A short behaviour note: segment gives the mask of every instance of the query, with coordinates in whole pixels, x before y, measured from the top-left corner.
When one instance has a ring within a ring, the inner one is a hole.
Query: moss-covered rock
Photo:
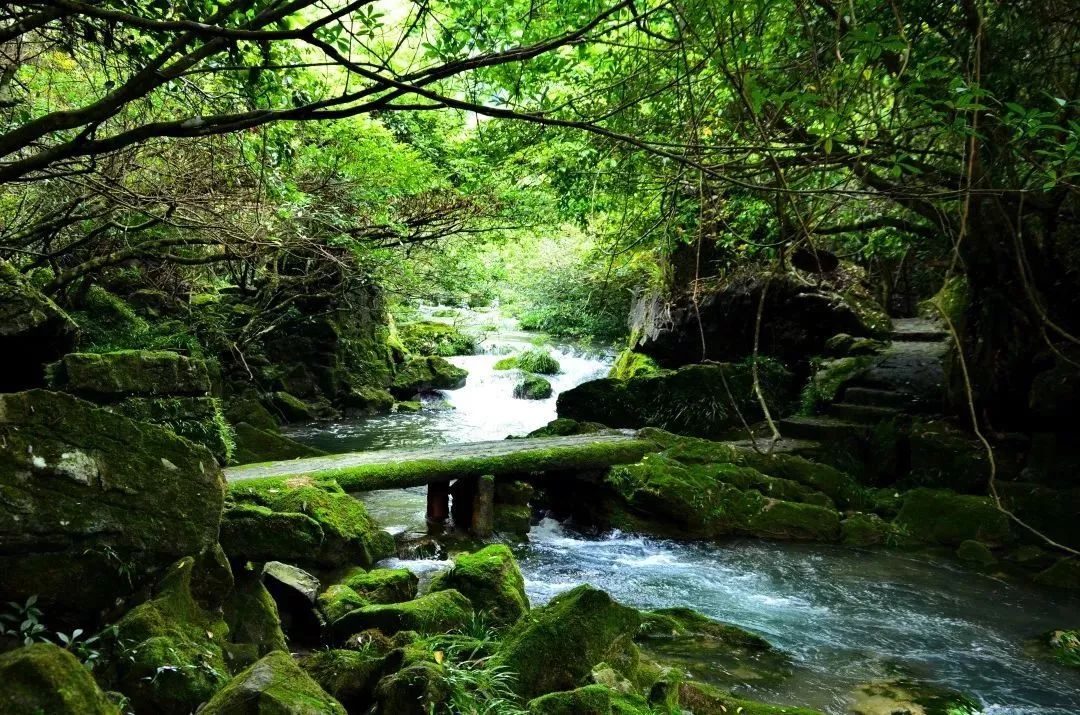
[[[430,591],[454,589],[466,596],[478,612],[486,613],[495,624],[504,625],[516,622],[529,608],[529,602],[525,593],[524,580],[509,548],[501,544],[493,544],[471,554],[461,554],[455,557],[453,568],[435,577],[431,582]]]
[[[519,354],[516,358],[516,367],[522,371],[536,375],[556,375],[561,371],[561,367],[559,363],[548,351],[539,349],[531,349]]]
[[[216,545],[226,483],[209,451],[160,427],[134,421],[64,394],[39,390],[0,395],[0,437],[5,445],[0,454],[0,542],[0,599],[22,601],[36,593],[52,624],[85,627],[145,577],[184,556],[200,554]]]
[[[368,571],[361,569],[353,569],[342,578],[342,583],[361,595],[371,603],[378,604],[397,603],[414,599],[417,595],[418,579],[416,575],[404,568],[396,569],[375,569]]]
[[[349,713],[367,712],[374,699],[375,687],[383,673],[386,658],[366,651],[328,649],[313,652],[301,659],[299,665],[320,687],[343,705]]]
[[[551,693],[532,700],[528,703],[528,711],[530,715],[653,715],[655,711],[644,697],[629,693],[622,693],[602,684],[592,684],[571,690]]]
[[[907,438],[910,457],[910,472],[905,482],[913,485],[946,488],[968,493],[984,492],[990,475],[990,467],[985,448],[974,437],[942,421],[916,421],[911,424]],[[1003,466],[999,460],[998,469]],[[999,450],[998,459],[1002,458]]]
[[[646,455],[638,464],[612,467],[606,480],[625,499],[633,511],[655,522],[657,531],[692,538],[713,538],[733,534],[742,534],[779,538],[835,541],[840,537],[839,514],[830,506],[812,502],[817,500],[799,484],[766,476],[751,468],[728,464],[683,464],[663,453]],[[796,498],[803,498],[803,502],[788,501],[771,496],[773,492]]]
[[[135,420],[152,423],[168,428],[180,436],[205,446],[221,464],[226,464],[231,460],[235,447],[233,430],[226,420],[219,399],[211,397],[130,397],[108,407],[112,410]]]
[[[687,681],[678,684],[678,697],[681,708],[696,715],[730,715],[735,712],[741,715],[824,715],[819,711],[800,707],[768,704],[741,699],[707,684],[698,682]]]
[[[464,626],[469,620],[473,612],[471,602],[457,590],[445,590],[428,594],[412,600],[400,603],[370,605],[351,611],[331,624],[332,631],[342,637],[369,629],[377,629],[386,634],[393,634],[402,631],[415,631],[421,634],[443,633]]]
[[[1069,557],[1059,559],[1050,567],[1036,575],[1035,581],[1041,585],[1072,590],[1080,590],[1080,558]]]
[[[445,678],[445,669],[443,665],[429,661],[420,661],[409,665],[379,681],[375,694],[378,712],[399,715],[429,715],[438,710],[450,697],[450,687]]]
[[[438,356],[411,359],[400,367],[391,387],[391,392],[400,399],[407,399],[415,395],[436,390],[451,390],[461,388],[465,383],[468,373]]]
[[[663,369],[650,357],[627,348],[618,354],[607,377],[620,380],[626,380],[636,377],[642,377],[659,374]]]
[[[873,682],[863,685],[855,689],[849,712],[853,715],[879,715],[883,713],[920,713],[924,715],[976,715],[984,711],[978,703],[965,695],[923,683],[902,679],[893,679]]]
[[[353,388],[341,398],[342,405],[349,416],[377,414],[389,412],[394,405],[393,395],[387,390],[380,388],[368,386],[360,386]]]
[[[981,541],[989,545],[1001,545],[1015,541],[1015,536],[1011,529],[1009,517],[996,507],[989,498],[923,488],[908,492],[894,523],[904,529],[911,540],[924,543],[956,546],[969,539]]]
[[[843,543],[850,546],[861,547],[884,545],[890,543],[896,536],[894,528],[891,524],[875,514],[869,513],[855,513],[841,521],[841,531]]]
[[[200,715],[346,715],[346,709],[295,663],[289,654],[275,650],[235,677],[200,710]]]
[[[0,711],[8,715],[119,715],[119,709],[97,685],[87,669],[69,652],[50,643],[39,643],[0,654]]]
[[[112,679],[118,689],[131,699],[133,706],[139,711],[184,715],[211,697],[228,680],[228,670],[224,654],[229,628],[220,616],[201,607],[192,595],[193,558],[185,558],[173,565],[156,588],[154,597],[126,614],[116,625],[115,640],[119,652],[110,661]]]
[[[5,357],[3,374],[0,378],[0,392],[8,392],[43,386],[46,380],[44,366],[58,359],[73,348],[77,328],[71,318],[51,300],[34,288],[10,263],[0,260],[0,350]]]
[[[636,610],[620,605],[604,592],[584,584],[560,595],[544,607],[534,609],[509,632],[493,661],[518,675],[516,690],[523,696],[531,699],[549,692],[572,689],[601,662],[636,665],[636,649],[629,639],[636,635],[642,618]]]
[[[317,597],[316,602],[317,609],[320,615],[327,624],[332,623],[350,612],[371,604],[370,600],[362,596],[350,587],[343,584],[333,584]]]
[[[513,387],[513,396],[519,399],[540,400],[549,398],[552,394],[552,386],[546,379],[537,375],[527,374]]]
[[[989,548],[984,543],[974,540],[965,540],[959,546],[956,551],[956,556],[962,561],[975,565],[985,567],[992,566],[997,563],[997,559]]]
[[[235,426],[241,423],[246,423],[258,429],[276,432],[279,426],[279,421],[254,391],[249,391],[240,396],[232,399],[226,405],[225,414],[228,421]]]
[[[531,530],[532,512],[530,507],[517,505],[496,503],[493,512],[493,531],[500,534],[518,536],[527,534]]]
[[[811,366],[813,370],[810,378],[801,395],[801,411],[805,414],[812,415],[821,413],[836,400],[846,386],[868,371],[873,364],[874,358],[868,355],[861,355],[821,361],[814,361]]]
[[[1080,668],[1080,630],[1056,630],[1048,634],[1047,642],[1054,657],[1062,663],[1073,668]]]
[[[206,362],[168,351],[123,350],[107,353],[72,353],[64,356],[53,374],[55,384],[65,390],[88,396],[143,395],[178,395],[201,396],[211,392],[211,382]]]
[[[556,404],[559,417],[596,422],[615,428],[652,426],[675,432],[700,436],[713,436],[741,423],[738,412],[751,421],[762,419],[761,407],[753,391],[752,365],[748,362],[734,364],[712,364],[692,365],[659,374],[622,380],[608,378],[590,381],[561,393]],[[758,365],[759,381],[766,400],[772,409],[782,409],[789,401],[791,375],[776,362],[761,360]]]
[[[327,568],[352,564],[367,566],[394,553],[393,539],[369,517],[363,505],[332,482],[317,483],[313,480],[300,478],[292,481],[293,487],[280,488],[238,483],[230,491],[230,501],[222,523],[221,544],[231,559],[258,561],[281,560]]]
[[[275,410],[286,422],[313,422],[317,417],[316,411],[311,405],[290,393],[285,391],[276,391],[269,396]]]
[[[288,651],[287,645],[276,604],[256,573],[252,571],[244,571],[238,575],[235,587],[225,602],[223,612],[225,621],[229,628],[229,641],[235,646],[228,650],[233,656],[233,667],[249,665],[259,658],[273,651]]]
[[[557,418],[546,425],[527,434],[527,438],[534,438],[577,435],[582,434],[595,434],[608,429],[602,424],[591,422],[581,422],[567,418]]]
[[[842,332],[828,339],[825,344],[825,354],[834,357],[850,357],[870,355],[875,355],[883,351],[887,344],[883,341],[865,337],[855,337]]]
[[[235,449],[233,455],[233,461],[238,464],[247,464],[268,461],[276,461],[323,455],[323,451],[303,444],[278,433],[256,427],[247,423],[241,422],[234,427]]]
[[[398,326],[398,331],[402,344],[410,355],[450,357],[460,355],[471,355],[476,353],[479,341],[477,337],[451,324],[432,321],[419,321]]]

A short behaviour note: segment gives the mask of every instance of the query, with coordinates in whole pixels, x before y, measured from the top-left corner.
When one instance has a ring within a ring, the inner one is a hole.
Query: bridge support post
[[[426,519],[429,526],[442,528],[449,516],[449,482],[433,482],[428,485],[427,492],[427,498]]]
[[[477,480],[472,507],[471,530],[474,536],[484,538],[490,536],[493,530],[494,510],[495,479],[493,475],[484,475]]]

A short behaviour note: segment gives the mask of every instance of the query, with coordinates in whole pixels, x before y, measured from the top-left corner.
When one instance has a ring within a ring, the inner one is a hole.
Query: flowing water
[[[1037,653],[1030,641],[1049,630],[1080,625],[1080,599],[977,573],[952,562],[894,552],[751,540],[716,543],[684,543],[615,532],[599,536],[580,533],[546,518],[534,527],[527,542],[513,544],[534,606],[562,591],[586,582],[603,589],[622,602],[641,608],[684,606],[757,632],[791,654],[796,664],[794,675],[779,685],[742,690],[749,697],[779,703],[805,705],[838,714],[846,713],[851,689],[865,682],[904,674],[975,696],[988,715],[1075,715],[1080,713],[1080,675]],[[554,398],[534,403],[511,398],[515,375],[491,370],[497,353],[452,359],[471,373],[466,387],[443,396],[455,409],[388,416],[306,430],[298,436],[327,450],[340,451],[495,439],[536,429],[554,417]],[[363,495],[372,516],[394,533],[424,533],[424,490],[405,489]],[[553,351],[566,371],[552,381],[556,392],[607,372],[607,359],[562,347]],[[390,565],[403,565],[423,575],[449,567],[448,561],[392,559]],[[527,335],[502,335],[487,345],[494,351],[527,344]],[[698,677],[708,678],[708,663],[686,663]]]

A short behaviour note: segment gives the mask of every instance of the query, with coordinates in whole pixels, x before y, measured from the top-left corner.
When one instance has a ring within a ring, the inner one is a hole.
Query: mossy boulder
[[[64,356],[52,374],[56,386],[77,394],[91,396],[146,395],[176,395],[203,396],[211,391],[210,375],[205,361],[187,357],[171,351],[123,350],[106,353],[72,353]]]
[[[597,422],[615,428],[652,426],[679,433],[706,437],[713,436],[741,423],[739,413],[751,422],[763,419],[762,411],[753,389],[753,370],[749,361],[735,364],[710,364],[692,365],[659,374],[620,380],[607,378],[586,382],[559,395],[557,407],[558,417]],[[780,364],[762,359],[758,364],[759,382],[767,402],[775,411],[790,403],[791,375]]]
[[[431,592],[449,589],[455,589],[467,597],[478,612],[486,613],[494,624],[504,625],[516,622],[529,608],[529,601],[525,593],[524,580],[509,548],[501,544],[493,544],[471,554],[461,554],[455,557],[454,565],[449,571],[439,574],[432,581],[430,587]]]
[[[277,391],[269,395],[272,405],[277,413],[287,422],[297,423],[314,421],[317,417],[317,413],[313,406],[301,399],[286,391]]]
[[[1058,560],[1050,567],[1036,575],[1035,580],[1039,584],[1056,588],[1075,590],[1080,590],[1080,558],[1072,557],[1066,557]]]
[[[551,396],[553,391],[550,382],[544,378],[537,375],[527,374],[513,387],[513,396],[518,399],[539,400],[547,399]]]
[[[434,712],[440,712],[440,707],[449,700],[452,692],[446,678],[446,670],[443,665],[430,661],[420,661],[408,665],[396,672],[385,677],[377,684],[375,698],[377,705],[377,712],[398,715],[429,715]]]
[[[219,399],[212,397],[169,396],[165,397],[131,397],[109,406],[111,410],[135,420],[157,424],[171,430],[180,436],[206,447],[221,465],[227,464],[233,456],[235,441],[233,430],[226,420]]]
[[[120,710],[97,685],[87,669],[68,651],[49,643],[35,643],[0,655],[0,711],[8,715],[119,715]]]
[[[620,380],[625,380],[636,377],[643,377],[662,373],[662,368],[650,357],[627,348],[618,354],[607,377]]]
[[[973,540],[965,540],[959,546],[956,551],[957,558],[963,561],[976,566],[987,567],[993,566],[997,563],[997,559],[987,545],[979,541]]]
[[[921,488],[907,492],[900,511],[895,520],[895,524],[905,530],[907,537],[913,541],[939,545],[956,546],[969,539],[981,541],[992,546],[1007,544],[1015,540],[1008,516],[996,507],[990,498],[971,495],[957,494],[949,491]]]
[[[801,395],[801,411],[808,415],[820,414],[839,397],[845,387],[853,382],[868,371],[874,363],[874,358],[869,355],[859,355],[826,360],[816,360],[811,362],[812,373]]]
[[[375,688],[385,668],[387,658],[365,651],[326,649],[313,652],[301,658],[299,665],[321,688],[336,699],[351,713],[367,712],[374,699]]]
[[[343,584],[331,584],[323,593],[319,594],[316,600],[317,610],[326,624],[332,623],[350,612],[371,604],[370,600],[362,596],[350,587]]]
[[[234,484],[229,495],[230,501],[222,523],[221,544],[231,559],[257,561],[282,560],[325,568],[354,564],[367,566],[394,553],[393,538],[370,518],[362,503],[344,492],[334,483],[298,478],[285,487]]]
[[[289,651],[276,604],[255,571],[244,571],[238,575],[235,586],[225,602],[223,610],[224,619],[229,628],[229,641],[234,645],[228,650],[233,656],[235,666],[238,659],[245,666],[273,651]]]
[[[910,457],[910,471],[905,481],[913,485],[946,488],[967,493],[985,492],[991,471],[986,449],[974,436],[956,428],[943,421],[914,421],[910,427],[907,438]],[[998,450],[998,470],[1005,467],[1002,451]]]
[[[653,715],[655,711],[644,697],[635,694],[619,692],[605,685],[590,684],[572,690],[550,693],[531,700],[528,704],[529,715]]]
[[[505,504],[495,503],[493,511],[493,531],[500,534],[520,536],[528,533],[531,529],[532,511],[530,507],[523,505]]]
[[[118,690],[128,696],[137,711],[185,715],[210,698],[228,679],[228,668],[224,656],[229,628],[219,615],[201,607],[192,594],[193,558],[185,558],[173,565],[155,589],[154,597],[126,614],[116,625],[115,636],[118,652],[110,661],[111,669],[110,678]]]
[[[567,418],[557,418],[546,425],[527,434],[527,438],[534,438],[577,435],[582,434],[596,434],[607,429],[604,425],[593,422],[581,422]]]
[[[834,357],[847,357],[871,355],[875,355],[885,350],[886,342],[866,337],[857,337],[844,333],[840,333],[828,339],[825,343],[824,350],[825,354]]]
[[[0,260],[0,350],[4,356],[5,365],[0,378],[0,392],[8,392],[44,386],[46,382],[44,365],[57,360],[74,346],[77,328],[69,316],[51,300],[35,288],[8,262]]]
[[[296,664],[288,653],[276,651],[269,654],[236,676],[199,711],[201,715],[346,715],[346,709]]]
[[[265,405],[254,391],[249,391],[240,396],[232,399],[226,404],[225,415],[228,421],[235,426],[241,423],[246,423],[258,429],[276,432],[279,426],[279,420]]]
[[[888,544],[897,537],[896,528],[876,514],[868,513],[855,513],[844,519],[841,523],[842,542],[848,546],[863,547],[868,547]]]
[[[536,375],[556,375],[561,371],[561,367],[559,363],[548,351],[539,349],[530,349],[516,356],[516,362],[515,366],[522,371]]]
[[[880,715],[880,713],[919,713],[925,715],[976,715],[983,712],[982,707],[974,700],[962,694],[935,686],[906,679],[890,679],[864,684],[855,689],[849,711],[853,715]]]
[[[276,461],[323,455],[323,451],[303,444],[278,433],[241,422],[234,427],[235,447],[232,460],[238,464],[247,464],[268,461]]]
[[[407,399],[415,395],[436,390],[451,390],[461,388],[465,383],[468,373],[438,356],[429,356],[410,360],[400,367],[391,387],[391,392],[400,399]]]
[[[472,616],[473,610],[469,599],[456,590],[446,590],[431,593],[406,602],[365,606],[350,612],[331,623],[332,631],[341,637],[369,629],[377,629],[387,635],[405,631],[415,631],[421,634],[443,633],[464,626]]]
[[[345,575],[341,582],[372,603],[379,604],[397,603],[414,599],[417,595],[418,577],[404,567],[397,569],[375,569],[368,571],[361,569],[354,569]]]
[[[419,321],[398,326],[398,333],[405,349],[410,355],[450,357],[460,355],[476,354],[479,342],[477,337],[451,324],[432,321]]]
[[[706,683],[687,681],[678,684],[678,701],[682,710],[697,715],[730,715],[736,713],[740,715],[825,715],[819,711],[795,706],[773,705],[743,699],[732,695]],[[905,711],[884,711],[894,715]]]
[[[0,455],[0,523],[0,599],[21,602],[36,593],[53,626],[87,626],[147,576],[188,555],[199,555],[216,546],[226,482],[209,451],[155,425],[137,422],[65,394],[36,390],[0,396],[0,434],[5,446]]]
[[[389,412],[394,404],[394,399],[390,392],[380,387],[364,386],[358,386],[353,388],[341,398],[341,403],[345,410],[347,416],[378,414]]]
[[[517,623],[506,636],[492,662],[517,674],[516,690],[524,697],[531,699],[550,692],[575,688],[599,663],[619,664],[623,670],[632,670],[637,664],[636,648],[631,641],[640,626],[641,617],[637,610],[616,603],[607,593],[584,584],[557,596],[546,606],[532,610]],[[628,677],[634,672],[622,672]]]
[[[652,522],[653,531],[673,536],[693,538],[714,538],[735,534],[762,536],[772,538],[835,541],[840,536],[839,515],[831,504],[811,503],[820,500],[796,483],[766,476],[751,468],[727,463],[682,464],[665,453],[647,455],[637,464],[612,467],[606,480],[625,500],[632,511]],[[805,500],[796,502],[773,497],[773,492]]]

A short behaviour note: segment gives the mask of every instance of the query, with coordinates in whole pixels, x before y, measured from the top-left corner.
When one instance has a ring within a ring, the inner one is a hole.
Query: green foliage
[[[526,372],[541,375],[553,375],[557,374],[561,371],[561,367],[557,360],[547,351],[536,349],[530,349],[517,356],[516,361],[516,367]]]

